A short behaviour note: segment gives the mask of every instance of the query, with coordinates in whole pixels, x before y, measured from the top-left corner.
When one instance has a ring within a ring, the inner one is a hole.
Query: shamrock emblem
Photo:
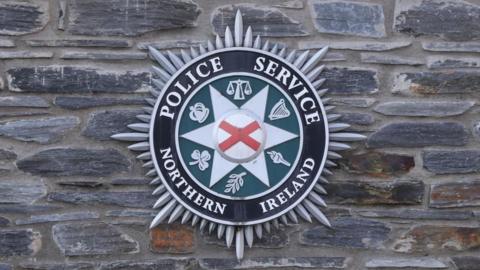
[[[204,150],[201,152],[198,150],[194,150],[191,155],[191,159],[192,157],[193,161],[189,162],[189,165],[198,165],[198,168],[202,171],[206,170],[209,166],[209,165],[208,161],[212,158],[211,157],[210,153],[206,150]]]

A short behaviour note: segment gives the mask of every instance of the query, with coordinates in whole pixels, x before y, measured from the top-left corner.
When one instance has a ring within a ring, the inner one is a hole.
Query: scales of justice
[[[245,95],[251,95],[252,93],[252,89],[250,85],[249,81],[238,79],[239,80],[234,80],[229,82],[228,86],[226,91],[228,95],[234,95],[234,100],[245,100]]]

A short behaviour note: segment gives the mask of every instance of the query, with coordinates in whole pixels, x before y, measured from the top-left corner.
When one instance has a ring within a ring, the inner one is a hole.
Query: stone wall
[[[480,261],[480,74],[480,2],[476,0],[364,0],[358,1],[324,0],[264,0],[260,1],[208,0],[9,0],[0,2],[0,215],[0,270],[29,269],[41,270],[74,269],[322,269],[479,269]],[[124,131],[140,111],[152,83],[146,46],[175,50],[201,44],[233,22],[233,10],[243,10],[245,23],[253,26],[254,32],[280,44],[299,49],[317,49],[329,44],[331,49],[326,58],[326,86],[344,121],[369,136],[342,159],[328,187],[329,216],[333,230],[314,224],[282,225],[246,251],[246,259],[239,263],[221,241],[189,226],[176,223],[148,230],[152,215],[153,197],[141,164],[123,143],[112,141],[108,136]]]

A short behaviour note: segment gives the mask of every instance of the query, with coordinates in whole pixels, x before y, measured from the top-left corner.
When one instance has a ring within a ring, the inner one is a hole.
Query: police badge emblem
[[[261,238],[264,230],[269,232],[271,225],[276,226],[280,223],[298,222],[298,216],[309,222],[314,218],[326,226],[331,226],[322,210],[326,205],[322,197],[326,192],[322,185],[327,183],[326,177],[332,173],[328,168],[336,165],[332,160],[342,157],[336,152],[350,148],[345,142],[360,140],[365,136],[345,131],[350,125],[336,122],[341,115],[331,113],[333,106],[325,106],[330,101],[323,97],[327,91],[320,88],[324,81],[320,76],[325,66],[318,64],[327,52],[327,46],[312,55],[307,51],[297,54],[295,50],[288,53],[286,48],[279,49],[277,45],[264,42],[258,37],[254,40],[250,26],[244,34],[241,12],[237,11],[233,35],[227,26],[224,39],[216,37],[215,44],[208,42],[208,47],[191,48],[189,53],[182,50],[180,57],[169,51],[165,55],[153,48],[149,48],[152,57],[160,66],[153,66],[155,90],[150,91],[153,97],[146,100],[152,107],[145,108],[146,114],[137,116],[143,123],[128,125],[135,132],[113,135],[113,139],[134,142],[128,149],[143,152],[137,157],[145,162],[143,167],[150,168],[146,176],[154,177],[151,184],[157,186],[153,193],[158,199],[153,207],[160,210],[151,223],[152,228],[162,222],[170,223],[180,219],[182,223],[199,224],[201,230],[208,228],[209,233],[216,231],[218,238],[225,237],[228,248],[235,242],[237,259],[243,258],[245,241],[251,248],[255,236]]]

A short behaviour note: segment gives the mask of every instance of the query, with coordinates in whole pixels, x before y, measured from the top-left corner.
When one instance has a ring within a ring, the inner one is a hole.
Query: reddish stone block
[[[393,248],[395,251],[408,253],[413,252],[421,252],[440,251],[444,250],[451,251],[465,251],[480,248],[480,227],[447,227],[428,225],[423,225],[415,227],[404,234],[399,240],[395,241]]]
[[[375,177],[380,177],[384,178],[392,176],[401,175],[407,173],[415,166],[415,162],[413,156],[385,153],[373,151],[369,151],[364,153],[358,154],[348,153],[340,162],[341,166],[349,172],[359,174],[364,174]]]
[[[480,181],[470,181],[468,182],[459,182],[440,184],[432,185],[430,197],[430,207],[437,208],[463,207],[468,206],[480,206]]]
[[[150,235],[150,242],[151,250],[156,253],[167,253],[176,254],[189,253],[193,252],[195,244],[195,240],[194,231],[192,227],[186,225],[174,224],[162,224],[151,230]]]

